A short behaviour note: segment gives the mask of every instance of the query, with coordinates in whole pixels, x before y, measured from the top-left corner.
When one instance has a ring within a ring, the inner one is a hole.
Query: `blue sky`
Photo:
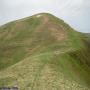
[[[30,16],[37,13],[43,12],[47,12],[53,14],[62,19],[70,25],[75,29],[78,31],[83,32],[90,32],[90,0],[0,0],[0,25],[4,24],[13,20],[14,20],[25,17]]]

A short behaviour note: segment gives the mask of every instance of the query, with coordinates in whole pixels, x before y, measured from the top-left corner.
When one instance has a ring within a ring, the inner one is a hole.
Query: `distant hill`
[[[46,13],[41,13],[39,14],[33,15],[33,16],[18,20],[8,23],[0,27],[0,87],[7,86],[11,87],[16,86],[21,90],[90,90],[90,34],[84,34],[76,31],[63,21],[56,17],[50,14]]]

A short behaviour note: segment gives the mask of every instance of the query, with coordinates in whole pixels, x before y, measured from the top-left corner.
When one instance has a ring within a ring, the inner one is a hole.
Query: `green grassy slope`
[[[0,86],[15,86],[17,85],[20,89],[21,90],[89,90],[90,82],[90,51],[89,34],[88,37],[84,34],[78,32],[74,30],[62,20],[61,20],[54,16],[50,14],[46,13],[42,13],[40,14],[34,15],[30,17],[15,21],[7,24],[0,27]]]

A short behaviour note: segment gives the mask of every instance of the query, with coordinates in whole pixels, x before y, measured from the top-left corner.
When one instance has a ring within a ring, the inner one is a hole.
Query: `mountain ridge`
[[[53,89],[62,90],[89,90],[90,80],[89,76],[90,76],[90,49],[89,50],[90,44],[88,43],[89,37],[89,35],[83,34],[74,30],[67,24],[62,20],[50,14],[46,13],[42,13],[34,15],[33,16],[18,20],[12,22],[4,25],[0,27],[0,86],[13,86],[17,84],[18,83],[17,87],[18,86],[21,90],[27,90],[26,88],[28,88],[28,90],[42,90],[53,90]],[[62,78],[59,77],[61,76]]]

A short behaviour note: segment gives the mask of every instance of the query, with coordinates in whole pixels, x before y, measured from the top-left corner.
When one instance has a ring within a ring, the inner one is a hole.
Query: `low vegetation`
[[[7,86],[14,87],[12,86],[17,86],[21,90],[90,90],[90,34],[85,34],[78,32],[74,30],[67,24],[62,20],[50,14],[46,13],[40,13],[36,15],[12,22],[9,23],[0,27],[0,87]]]

